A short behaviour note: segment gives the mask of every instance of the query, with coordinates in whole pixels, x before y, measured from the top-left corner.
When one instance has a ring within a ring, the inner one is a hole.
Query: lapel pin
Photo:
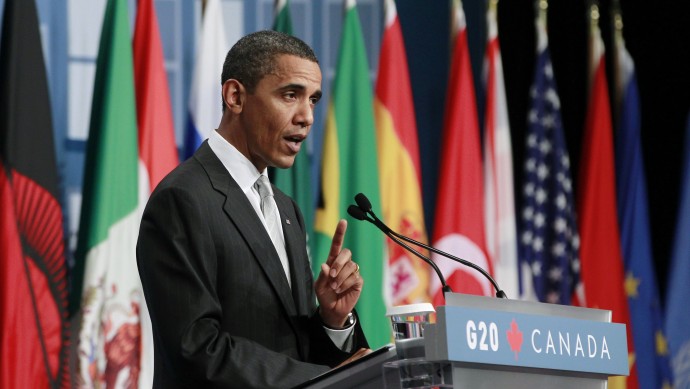
[[[291,224],[290,219],[286,219],[286,224],[290,225]]]

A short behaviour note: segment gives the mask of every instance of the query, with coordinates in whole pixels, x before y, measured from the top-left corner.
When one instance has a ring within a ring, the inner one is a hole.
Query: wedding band
[[[356,269],[354,273],[359,273],[360,267],[359,265],[355,263],[356,267]]]

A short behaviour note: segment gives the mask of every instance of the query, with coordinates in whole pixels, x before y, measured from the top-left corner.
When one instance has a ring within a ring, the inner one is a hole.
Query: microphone
[[[363,193],[360,193],[355,196],[357,206],[351,205],[350,208],[358,208],[361,213],[365,218],[358,220],[366,220],[373,224],[383,231],[388,236],[392,235],[403,240],[455,261],[478,271],[490,281],[496,291],[496,297],[501,298],[508,298],[503,290],[501,290],[496,281],[484,269],[470,261],[465,260],[405,236],[394,231],[384,224],[375,214],[372,209],[371,203]],[[367,214],[371,215],[371,218],[367,217]],[[351,211],[348,208],[348,213]],[[353,217],[357,218],[354,214]]]
[[[369,218],[363,209],[354,205],[350,205],[347,210],[349,215],[358,220],[364,220],[368,221],[376,226],[394,242],[421,259],[432,267],[440,280],[444,294],[447,292],[452,292],[452,289],[448,286],[442,273],[436,264],[430,259],[409,246],[397,238],[387,226],[377,219]]]

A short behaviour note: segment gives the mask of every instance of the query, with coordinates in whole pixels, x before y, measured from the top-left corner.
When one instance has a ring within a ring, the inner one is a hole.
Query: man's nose
[[[313,107],[309,100],[307,100],[299,105],[299,108],[295,116],[295,123],[300,125],[303,127],[308,127],[312,125],[314,120]]]

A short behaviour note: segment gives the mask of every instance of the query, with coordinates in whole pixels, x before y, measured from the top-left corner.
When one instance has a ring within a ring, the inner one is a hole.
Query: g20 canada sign
[[[447,306],[439,310],[437,316],[437,324],[446,328],[448,359],[452,361],[559,370],[611,375],[627,375],[629,371],[625,325],[621,324],[539,315],[461,307]]]

